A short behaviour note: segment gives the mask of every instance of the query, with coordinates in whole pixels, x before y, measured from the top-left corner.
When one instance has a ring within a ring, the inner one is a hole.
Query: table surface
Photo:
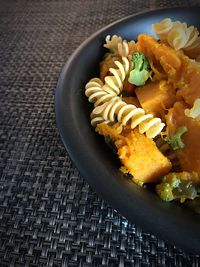
[[[160,239],[144,231],[140,226],[129,222],[97,195],[81,177],[79,173],[68,157],[61,141],[56,127],[54,109],[54,96],[56,84],[61,70],[71,53],[88,37],[98,29],[122,17],[142,11],[156,8],[187,5],[189,1],[183,0],[172,1],[168,0],[123,0],[78,0],[14,1],[0,1],[0,107],[1,111],[0,122],[0,266],[121,266],[200,266],[199,255],[190,255]],[[190,1],[190,6],[199,5],[198,1]]]

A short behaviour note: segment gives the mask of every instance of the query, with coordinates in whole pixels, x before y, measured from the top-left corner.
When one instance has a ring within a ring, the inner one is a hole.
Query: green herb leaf
[[[174,150],[183,149],[185,145],[183,141],[182,140],[182,136],[186,131],[187,133],[187,127],[183,126],[184,127],[180,127],[175,134],[165,138],[164,139],[172,148]]]
[[[188,181],[179,179],[176,175],[176,173],[174,173],[171,179],[171,176],[170,179],[165,177],[164,178],[161,183],[156,186],[156,191],[162,200],[167,201],[171,201],[177,199],[182,203],[183,202],[187,199],[194,199],[199,196],[198,191],[198,187],[192,181]]]

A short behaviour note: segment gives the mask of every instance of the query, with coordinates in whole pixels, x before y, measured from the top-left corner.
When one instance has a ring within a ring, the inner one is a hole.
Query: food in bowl
[[[197,200],[200,195],[200,90],[200,38],[197,28],[178,21],[173,22],[169,17],[162,21],[152,25],[152,30],[157,37],[147,34],[140,34],[136,40],[127,41],[116,35],[112,36],[106,36],[104,46],[108,51],[100,63],[100,70],[99,77],[92,78],[85,86],[85,94],[94,107],[91,114],[91,124],[100,135],[104,136],[106,142],[114,151],[122,163],[120,170],[126,175],[131,176],[132,180],[141,186],[154,183],[156,191],[160,198],[166,201],[178,200],[182,203],[188,200],[195,200],[195,205],[199,205]]]

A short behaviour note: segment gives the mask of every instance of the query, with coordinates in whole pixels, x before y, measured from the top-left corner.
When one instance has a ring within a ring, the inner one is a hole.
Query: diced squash
[[[145,34],[139,35],[137,44],[129,42],[129,54],[136,52],[143,53],[148,59],[151,65],[152,71],[152,78],[144,86],[138,87],[131,87],[128,83],[124,82],[124,92],[132,96],[123,98],[125,102],[140,106],[147,112],[166,121],[167,126],[166,131],[169,138],[176,133],[179,128],[186,127],[187,131],[180,137],[183,145],[178,147],[174,152],[176,157],[180,163],[182,172],[179,178],[187,179],[186,172],[195,173],[198,180],[200,176],[200,121],[194,119],[185,115],[185,109],[191,109],[196,99],[200,99],[200,67],[195,64],[181,51],[176,51],[170,47],[165,43],[159,43],[152,36]],[[135,182],[141,185],[145,183],[159,182],[161,177],[168,174],[172,166],[171,162],[158,149],[154,141],[139,133],[137,128],[132,131],[127,125],[124,129],[119,123],[111,126],[105,123],[97,124],[97,131],[102,135],[110,137],[117,150],[118,155],[123,165],[121,169],[124,173],[128,173],[132,175]],[[102,80],[109,72],[109,68],[114,67],[114,56],[108,55],[101,64],[101,72],[100,76]],[[168,144],[173,145],[169,141]]]
[[[174,88],[178,88],[176,96],[178,100],[183,100],[192,107],[195,100],[200,97],[200,67],[195,64],[181,51],[176,51],[170,47],[165,44],[159,44],[152,36],[145,34],[141,34],[143,35],[139,35],[138,40],[137,47],[138,51],[144,53],[150,60],[155,66],[160,64],[167,76],[168,81],[173,84]],[[156,73],[156,77],[161,74]]]
[[[150,81],[142,87],[138,87],[135,91],[141,106],[145,111],[146,113],[150,113],[157,117],[164,119],[167,111],[174,103],[176,99],[175,94],[175,89],[172,84],[171,84],[164,80],[161,81],[153,82]]]
[[[194,103],[194,101],[198,98],[200,98],[200,67],[199,67],[190,61],[188,62],[187,63],[181,79],[180,91],[179,89],[177,93],[177,98],[184,99],[184,101],[192,107]]]
[[[178,158],[183,171],[196,171],[200,176],[200,140],[199,142],[200,134],[200,121],[198,121],[190,117],[187,117],[184,112],[187,107],[187,105],[182,102],[176,102],[173,108],[169,110],[169,111],[166,117],[167,128],[168,136],[172,135],[176,133],[177,129],[184,126],[187,128],[187,132],[183,134],[182,139],[185,145],[183,149],[181,149],[174,151],[176,154]]]
[[[144,53],[152,62],[159,61],[165,72],[171,77],[173,77],[178,74],[178,71],[180,71],[181,65],[181,61],[179,57],[177,52],[168,46],[162,43],[162,44],[158,43],[157,40],[150,35],[146,34],[141,34],[140,36],[139,34],[137,46],[138,51]]]
[[[121,136],[121,135],[123,128],[121,124],[117,123],[115,125],[111,126],[110,126],[105,123],[101,123],[97,125],[97,130],[99,134],[104,136],[108,136],[114,141],[120,138]]]
[[[154,183],[159,181],[163,175],[169,172],[171,168],[171,164],[169,160],[160,152],[153,141],[145,136],[144,134],[140,134],[137,130],[132,131],[126,136],[124,145],[118,148],[118,155],[124,166],[123,171],[129,173],[133,176],[134,181],[139,184],[150,183]],[[118,142],[115,142],[117,147]]]
[[[137,184],[141,185],[145,183],[154,183],[159,181],[163,175],[167,174],[170,170],[172,166],[170,161],[161,153],[155,144],[155,142],[148,138],[144,134],[140,134],[137,129],[131,130],[125,130],[120,133],[119,127],[114,129],[113,126],[110,126],[104,123],[97,125],[98,132],[106,137],[108,134],[113,141],[118,150],[118,155],[123,165],[121,169],[124,173],[128,173],[132,175],[134,180]]]

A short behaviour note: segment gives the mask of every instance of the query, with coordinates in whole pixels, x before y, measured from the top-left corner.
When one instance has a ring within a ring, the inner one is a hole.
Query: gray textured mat
[[[57,80],[64,64],[77,46],[96,30],[115,20],[142,10],[149,8],[185,5],[188,1],[133,1],[102,0],[48,1],[0,1],[0,122],[0,266],[139,266],[200,266],[199,255],[194,256],[186,254],[180,250],[149,234],[142,231],[139,226],[134,225],[129,222],[100,199],[79,174],[68,158],[56,129],[54,110],[54,92]],[[198,4],[198,1],[190,1],[190,5]]]

